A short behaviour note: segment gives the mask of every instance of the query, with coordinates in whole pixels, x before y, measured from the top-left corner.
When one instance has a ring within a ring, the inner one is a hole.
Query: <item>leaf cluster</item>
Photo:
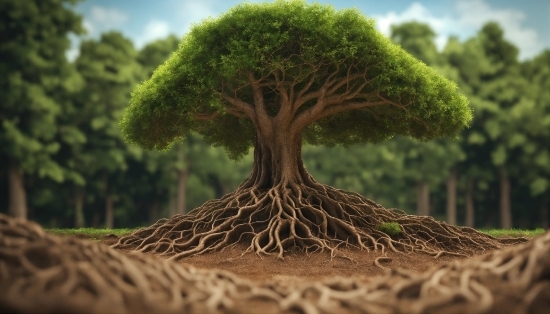
[[[357,9],[336,10],[331,6],[294,1],[276,1],[272,3],[253,4],[247,3],[239,5],[220,17],[206,20],[191,29],[170,59],[154,71],[153,76],[136,88],[132,94],[131,103],[120,123],[126,140],[148,149],[164,149],[190,132],[200,133],[211,144],[225,147],[232,157],[239,158],[252,146],[255,133],[254,125],[249,116],[232,112],[232,106],[221,96],[226,95],[256,106],[247,73],[252,73],[263,85],[264,99],[270,115],[276,115],[281,109],[281,89],[296,92],[300,90],[317,91],[331,78],[346,79],[352,74],[363,73],[364,85],[351,81],[337,90],[335,94],[349,93],[350,89],[358,89],[362,97],[349,100],[366,103],[375,99],[387,99],[387,105],[373,106],[319,118],[302,130],[304,141],[317,145],[346,145],[365,142],[380,142],[398,134],[425,140],[443,136],[454,136],[472,119],[467,99],[457,91],[456,85],[414,58],[377,31],[374,20],[367,18]],[[311,99],[297,111],[297,115],[315,105],[316,99]],[[197,116],[210,116],[212,119],[197,119]]]

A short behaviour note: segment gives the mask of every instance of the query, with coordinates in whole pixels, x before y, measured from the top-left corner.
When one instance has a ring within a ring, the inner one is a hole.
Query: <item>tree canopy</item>
[[[442,136],[454,136],[470,122],[472,115],[467,99],[457,91],[456,85],[413,57],[376,30],[374,20],[367,18],[357,9],[336,10],[330,6],[306,3],[302,1],[276,1],[272,3],[255,4],[247,3],[237,6],[218,18],[205,20],[191,29],[170,59],[154,71],[153,76],[135,89],[121,124],[126,140],[149,149],[163,149],[190,132],[202,134],[207,142],[216,146],[223,146],[233,158],[244,155],[254,143],[255,130],[264,117],[291,116],[289,128],[300,132],[306,143],[331,146],[337,144],[347,145],[364,142],[380,142],[398,134],[425,140]]]

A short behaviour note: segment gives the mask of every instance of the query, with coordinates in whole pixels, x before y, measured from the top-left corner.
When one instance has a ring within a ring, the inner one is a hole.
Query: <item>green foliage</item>
[[[221,95],[225,93],[246,102],[253,102],[253,97],[246,74],[252,72],[257,79],[279,75],[289,82],[297,82],[295,87],[297,91],[305,87],[311,75],[318,74],[308,91],[318,90],[329,77],[331,72],[336,72],[338,77],[346,77],[349,68],[356,72],[366,69],[369,83],[362,88],[362,92],[378,91],[381,96],[398,104],[369,107],[363,110],[348,111],[313,122],[302,133],[306,142],[317,145],[346,145],[365,142],[380,142],[398,134],[426,140],[442,136],[454,136],[471,121],[471,112],[465,97],[458,93],[455,85],[392,43],[375,29],[374,22],[355,9],[337,11],[330,6],[294,1],[276,1],[272,3],[255,4],[247,3],[239,5],[218,18],[206,20],[192,28],[173,55],[153,73],[152,78],[138,86],[132,94],[131,103],[120,123],[126,140],[148,149],[165,149],[192,131],[203,135],[208,143],[226,148],[231,157],[236,158],[246,153],[253,144],[254,128],[248,119],[234,116],[227,112],[228,103]],[[277,94],[266,91],[264,98],[273,115],[279,110]],[[217,117],[207,122],[196,120],[194,115],[216,113]],[[314,103],[304,104],[303,110],[308,110]]]
[[[65,58],[65,51],[69,46],[68,34],[83,32],[80,16],[71,10],[71,5],[77,2],[72,0],[57,0],[53,1],[31,0],[26,1],[12,0],[2,0],[0,4],[0,37],[2,41],[0,48],[0,98],[2,98],[0,116],[0,158],[4,161],[0,167],[5,167],[13,163],[25,172],[37,174],[41,177],[49,177],[59,182],[64,180],[63,168],[51,158],[59,149],[60,145],[56,137],[59,131],[56,120],[62,113],[61,99],[64,94],[77,88],[71,81],[74,76],[74,70]]]
[[[385,233],[390,236],[396,236],[401,235],[402,231],[400,225],[396,222],[387,222],[389,223],[384,223],[377,226],[376,229],[380,231]]]

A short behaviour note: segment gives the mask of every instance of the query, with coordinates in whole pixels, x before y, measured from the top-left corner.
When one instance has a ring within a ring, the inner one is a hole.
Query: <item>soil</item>
[[[340,253],[350,258],[338,257],[331,258],[329,252],[306,254],[302,252],[295,252],[285,253],[284,261],[274,256],[259,256],[253,253],[242,254],[246,248],[237,246],[226,249],[220,252],[213,252],[182,258],[178,262],[182,264],[188,264],[200,269],[216,269],[229,271],[240,277],[256,282],[263,282],[271,280],[286,282],[302,282],[307,281],[312,282],[338,276],[351,277],[365,281],[369,281],[373,278],[387,274],[392,269],[405,269],[417,273],[421,273],[432,267],[454,261],[467,259],[459,256],[444,255],[438,258],[433,257],[426,254],[416,252],[405,254],[387,252],[386,256],[392,259],[380,263],[385,269],[379,267],[373,264],[375,259],[384,256],[378,251],[364,251],[349,249],[341,249]],[[101,243],[110,246],[116,244],[119,239],[116,235],[102,238]],[[159,258],[164,258],[159,254],[148,252],[142,254]],[[132,251],[120,250],[128,252]]]
[[[384,256],[378,251],[339,249],[340,256],[331,258],[331,253],[286,252],[283,260],[273,256],[261,257],[254,253],[242,254],[246,247],[235,246],[221,251],[181,258],[176,261],[157,254],[112,249],[119,239],[116,235],[103,236],[99,242],[77,235],[61,237],[48,234],[37,224],[0,215],[0,312],[21,313],[108,313],[366,313],[547,313],[550,306],[550,232],[523,244],[505,245],[500,249],[467,258],[446,255],[436,258],[425,253],[401,253],[389,252]]]

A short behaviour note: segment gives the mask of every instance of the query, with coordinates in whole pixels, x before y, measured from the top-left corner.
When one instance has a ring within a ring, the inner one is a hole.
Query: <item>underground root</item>
[[[246,313],[252,308],[265,312],[282,313],[457,313],[544,313],[550,306],[550,231],[530,242],[490,253],[478,259],[456,261],[433,268],[421,274],[395,269],[369,282],[337,277],[318,282],[283,283],[274,281],[256,284],[225,271],[213,270],[200,270],[190,266],[137,253],[124,253],[93,241],[59,237],[45,233],[37,224],[0,215],[0,312],[30,313]]]
[[[306,253],[329,251],[332,257],[339,256],[338,248],[355,248],[368,251],[377,250],[384,254],[388,251],[405,253],[420,252],[437,257],[445,255],[471,256],[499,248],[506,244],[513,244],[528,241],[522,238],[498,239],[470,228],[453,226],[435,220],[431,217],[408,215],[399,210],[387,209],[360,195],[316,183],[311,186],[298,185],[280,186],[265,190],[250,188],[240,188],[218,200],[213,200],[185,215],[176,215],[169,219],[162,219],[149,227],[138,230],[120,239],[114,248],[158,253],[175,259],[224,249],[241,243],[247,247],[244,252],[253,252],[261,256],[272,255],[283,259],[286,251],[300,250]],[[399,223],[401,234],[391,236],[378,229],[379,224],[390,223]]]

